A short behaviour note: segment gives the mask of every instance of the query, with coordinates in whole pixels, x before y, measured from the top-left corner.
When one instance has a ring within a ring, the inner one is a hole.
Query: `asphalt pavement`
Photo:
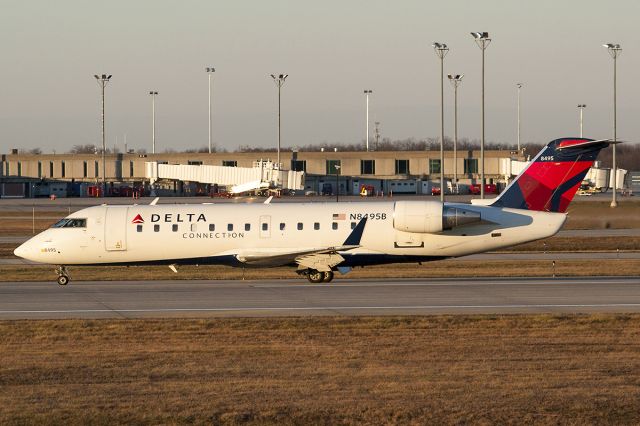
[[[0,282],[0,319],[57,318],[93,318],[287,316],[336,315],[360,316],[375,315],[482,314],[521,313],[640,312],[640,277],[621,278],[615,277],[588,277],[584,278],[500,278],[359,280],[339,279],[330,284],[311,285],[302,280],[224,281],[101,281],[73,282],[66,286],[59,286],[53,282]]]

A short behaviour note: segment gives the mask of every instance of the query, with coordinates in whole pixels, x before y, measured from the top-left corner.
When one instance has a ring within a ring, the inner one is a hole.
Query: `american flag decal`
[[[346,214],[342,213],[340,214],[333,214],[333,220],[346,220]]]

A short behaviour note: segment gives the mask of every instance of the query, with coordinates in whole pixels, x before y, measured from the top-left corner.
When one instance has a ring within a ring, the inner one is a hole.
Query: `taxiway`
[[[367,315],[483,314],[516,313],[636,312],[640,312],[640,277],[601,277],[597,278],[506,278],[363,280],[340,279],[329,285],[310,285],[301,280],[247,281],[77,281],[63,288],[52,282],[0,282],[0,319],[55,318],[116,318],[155,317],[247,316]]]

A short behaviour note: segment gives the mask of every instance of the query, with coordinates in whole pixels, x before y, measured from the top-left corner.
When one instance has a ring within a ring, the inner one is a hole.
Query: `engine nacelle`
[[[394,220],[393,225],[396,230],[413,233],[437,233],[457,227],[481,222],[481,215],[477,212],[456,207],[445,207],[441,202],[435,201],[400,201],[395,203],[394,212]]]

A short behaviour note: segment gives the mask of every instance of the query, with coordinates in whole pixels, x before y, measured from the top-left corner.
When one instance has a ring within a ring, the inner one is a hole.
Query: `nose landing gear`
[[[62,266],[57,267],[55,271],[58,276],[57,281],[59,285],[67,285],[70,279],[66,268],[64,265],[60,265]]]

